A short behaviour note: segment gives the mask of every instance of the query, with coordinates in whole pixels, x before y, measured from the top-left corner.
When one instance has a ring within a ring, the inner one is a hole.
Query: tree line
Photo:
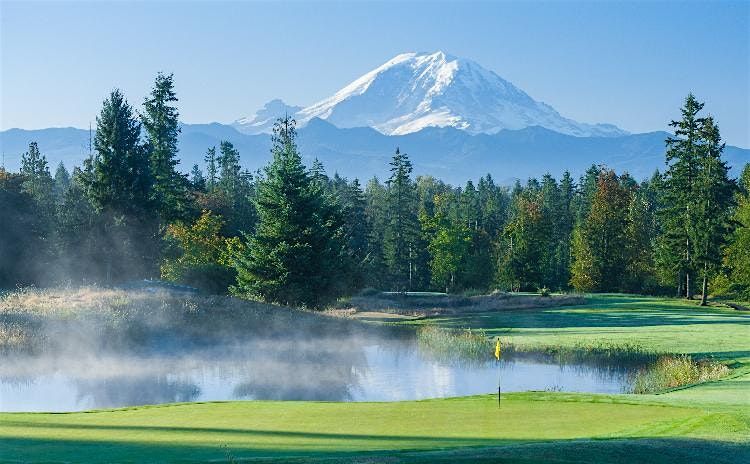
[[[641,181],[603,166],[591,166],[578,180],[565,171],[558,180],[550,174],[508,187],[497,184],[490,174],[457,188],[430,176],[414,176],[408,155],[396,148],[387,179],[372,178],[365,184],[327,173],[318,160],[306,167],[297,144],[294,119],[281,117],[273,128],[271,162],[261,171],[251,173],[241,167],[240,154],[228,140],[207,149],[203,166],[194,165],[188,176],[178,170],[179,113],[172,75],[159,74],[140,111],[135,110],[117,89],[104,100],[97,122],[92,155],[70,173],[61,162],[53,176],[37,144],[31,143],[18,173],[0,170],[0,207],[4,221],[0,238],[0,287],[88,282],[109,284],[150,277],[282,304],[317,308],[367,287],[397,291],[436,290],[449,292],[501,290],[616,292],[677,295],[689,298],[700,292],[704,304],[709,292],[750,299],[750,166],[745,166],[739,182],[729,177],[729,168],[721,157],[724,145],[714,118],[700,115],[704,105],[689,94],[667,142],[665,171]]]

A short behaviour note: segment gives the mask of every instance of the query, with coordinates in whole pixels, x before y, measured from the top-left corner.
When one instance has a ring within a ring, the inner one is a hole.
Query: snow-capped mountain
[[[535,126],[540,126],[560,133],[577,136],[614,136],[627,134],[622,130],[610,124],[585,124],[563,117],[549,105],[537,101],[509,82],[473,61],[448,55],[440,51],[433,53],[405,53],[397,56],[347,85],[332,96],[301,110],[294,115],[301,127],[314,118],[324,119],[340,128],[371,127],[386,135],[402,135],[419,131],[427,127],[453,127],[473,134],[484,133],[493,134],[505,129],[515,130]],[[234,126],[248,134],[247,126],[238,121]],[[284,113],[276,113],[276,118]]]
[[[232,125],[240,131],[247,134],[251,134],[270,133],[277,118],[287,115],[295,115],[303,108],[299,106],[292,106],[288,105],[279,99],[274,99],[265,104],[263,108],[257,111],[253,117],[245,117],[237,120]]]

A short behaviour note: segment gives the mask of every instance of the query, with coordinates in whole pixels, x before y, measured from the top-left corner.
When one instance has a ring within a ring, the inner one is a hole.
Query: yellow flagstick
[[[499,361],[501,357],[501,344],[498,336],[496,343],[495,350],[496,364],[498,367],[498,407],[500,407],[501,391],[501,381],[500,376]]]

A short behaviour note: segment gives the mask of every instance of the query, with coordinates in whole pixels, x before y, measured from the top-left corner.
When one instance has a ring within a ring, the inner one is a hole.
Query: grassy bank
[[[321,317],[316,313],[224,296],[202,296],[160,291],[139,291],[93,287],[79,287],[41,290],[34,288],[10,292],[0,296],[0,353],[12,351],[26,351],[31,352],[65,350],[73,337],[76,344],[93,351],[104,349],[117,350],[155,343],[194,344],[224,342],[255,336],[271,338],[314,333],[321,337],[337,337],[362,327],[360,322],[345,319]]]

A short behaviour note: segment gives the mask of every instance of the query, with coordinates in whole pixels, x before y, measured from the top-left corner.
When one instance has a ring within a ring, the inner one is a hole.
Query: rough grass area
[[[433,294],[421,292],[415,292],[407,294],[395,293],[379,293],[367,292],[339,302],[334,309],[341,311],[348,316],[365,312],[379,312],[421,317],[444,315],[458,315],[470,313],[480,313],[497,311],[577,305],[585,303],[585,297],[578,295],[557,295],[543,296],[536,294],[521,294],[497,292],[489,295],[452,295],[437,293]]]
[[[158,340],[162,345],[169,342],[196,343],[217,341],[228,342],[233,338],[254,335],[269,337],[293,335],[296,330],[335,337],[359,325],[357,321],[322,317],[310,312],[223,296],[201,296],[165,291],[139,291],[83,287],[41,290],[32,288],[10,292],[0,296],[0,352],[11,350],[37,351],[43,349],[57,349],[59,340],[69,340],[72,333],[79,341],[105,344],[91,348],[120,348],[124,346],[133,346],[148,340]]]
[[[712,360],[694,361],[689,355],[681,355],[677,356],[662,356],[653,364],[637,373],[633,385],[633,393],[652,393],[667,389],[703,382],[718,380],[728,375],[730,371],[726,365]]]
[[[493,345],[482,330],[474,331],[468,329],[462,330],[448,329],[427,325],[418,328],[417,339],[420,349],[438,359],[449,361],[486,361],[493,356]]]
[[[659,462],[679,462],[690,454],[690,462],[708,462],[719,454],[719,462],[739,462],[750,455],[748,449],[738,446],[748,434],[748,425],[724,414],[706,411],[699,407],[658,404],[629,396],[524,393],[505,395],[499,408],[493,395],[453,399],[392,403],[245,402],[191,404],[86,413],[54,414],[0,414],[0,460],[63,462],[226,462],[226,450],[237,460],[263,458],[274,461],[367,462],[429,462],[459,459],[469,463],[481,458],[494,462],[545,462],[562,452],[572,461],[607,462],[652,462],[657,455]],[[570,447],[581,441],[588,453],[577,457]],[[694,453],[671,450],[677,442]],[[733,455],[720,456],[722,450],[733,450]]]

